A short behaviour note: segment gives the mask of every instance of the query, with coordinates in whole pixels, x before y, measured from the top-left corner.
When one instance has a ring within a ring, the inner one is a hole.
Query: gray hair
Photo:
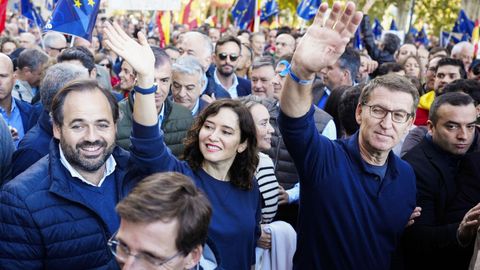
[[[196,73],[199,77],[201,82],[205,72],[202,66],[198,60],[195,57],[191,56],[184,56],[179,58],[178,58],[176,62],[172,64],[172,73],[176,73],[176,72],[184,74],[195,75]]]
[[[461,53],[465,49],[474,51],[474,46],[470,42],[464,41],[458,43],[453,46],[451,52],[451,56]]]
[[[45,46],[50,47],[54,46],[52,45],[57,41],[64,41],[66,44],[66,39],[64,35],[63,35],[58,32],[52,31],[50,31],[46,33],[43,38]]]
[[[71,81],[82,78],[88,78],[89,74],[87,69],[81,66],[70,63],[58,63],[48,68],[40,86],[40,95],[42,104],[45,110],[49,111],[55,94],[67,84]]]
[[[415,87],[410,80],[402,76],[394,74],[389,74],[377,77],[366,84],[362,91],[359,99],[359,103],[363,105],[368,103],[371,94],[376,88],[383,87],[393,92],[402,92],[411,95],[413,102],[412,107],[410,113],[415,114],[416,110],[419,100],[419,92]]]
[[[200,37],[201,41],[202,39],[202,44],[201,44],[208,55],[212,55],[214,48],[213,44],[210,38],[206,35],[200,32],[196,31],[191,31],[184,33],[184,34],[182,38],[184,39],[188,37],[189,36],[195,36]]]

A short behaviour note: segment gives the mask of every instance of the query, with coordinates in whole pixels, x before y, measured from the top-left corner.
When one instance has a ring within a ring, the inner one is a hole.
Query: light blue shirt
[[[194,107],[191,112],[192,112],[192,114],[194,117],[197,113],[199,109],[200,96],[197,100],[197,101]]]
[[[163,122],[164,118],[165,106],[166,105],[162,104],[162,108],[158,117],[158,125],[160,130],[161,130],[161,126]]]
[[[16,129],[18,134],[19,139],[15,141],[14,140],[15,148],[17,148],[19,141],[23,138],[25,134],[22,120],[21,115],[19,109],[16,104],[16,102],[14,98],[12,98],[12,104],[10,113],[10,117],[4,108],[0,107],[0,112],[8,126]]]
[[[214,81],[226,90],[230,95],[232,99],[234,98],[238,98],[237,87],[239,83],[237,77],[234,72],[233,74],[233,83],[231,87],[227,89],[220,81],[218,78],[217,73],[217,69],[215,69],[214,74]]]

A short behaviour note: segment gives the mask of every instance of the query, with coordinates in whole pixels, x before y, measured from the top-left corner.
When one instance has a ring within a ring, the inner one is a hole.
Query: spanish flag
[[[476,59],[480,58],[479,46],[480,32],[480,19],[478,19],[475,21],[475,25],[472,32],[472,42],[474,45],[474,53],[473,58]]]
[[[170,44],[170,36],[171,16],[171,11],[159,11],[157,14],[157,24],[159,32],[160,43],[161,47],[164,47]]]
[[[1,34],[4,30],[5,29],[6,15],[8,0],[0,0],[0,32]]]

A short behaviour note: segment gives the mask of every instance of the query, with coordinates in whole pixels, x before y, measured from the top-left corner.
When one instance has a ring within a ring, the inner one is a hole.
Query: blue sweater
[[[142,126],[134,122],[133,126],[131,156],[132,160],[143,174],[147,175],[158,172],[173,171],[182,173],[192,178],[195,183],[206,195],[211,203],[213,211],[208,233],[208,237],[213,240],[220,255],[221,266],[225,269],[250,269],[251,265],[255,264],[255,250],[256,242],[260,235],[260,229],[259,225],[261,216],[259,191],[256,182],[252,180],[254,184],[254,188],[248,191],[242,190],[226,182],[220,181],[210,176],[203,170],[193,171],[185,161],[179,161],[164,144],[163,137],[157,126],[148,127]]]
[[[347,140],[331,141],[317,132],[313,117],[313,106],[307,114],[299,118],[290,118],[281,113],[279,117],[279,126],[288,150],[294,161],[300,176],[300,202],[297,249],[294,259],[294,269],[352,269],[379,270],[389,269],[392,254],[415,206],[415,174],[409,165],[390,152],[387,162],[388,166],[385,177],[381,179],[365,164],[360,155],[358,141],[358,133]]]

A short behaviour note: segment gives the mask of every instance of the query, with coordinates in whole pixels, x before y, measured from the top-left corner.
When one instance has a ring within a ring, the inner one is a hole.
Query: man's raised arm
[[[326,67],[334,64],[344,51],[346,46],[350,39],[354,34],[362,19],[362,13],[357,11],[354,2],[348,2],[344,11],[340,2],[336,2],[332,7],[332,11],[324,23],[324,17],[328,8],[328,3],[322,3],[319,8],[313,23],[308,29],[295,51],[293,57],[290,71],[285,83],[280,104],[281,109],[287,116],[296,118],[305,115],[311,107],[312,101],[311,93],[313,81],[317,72]]]

